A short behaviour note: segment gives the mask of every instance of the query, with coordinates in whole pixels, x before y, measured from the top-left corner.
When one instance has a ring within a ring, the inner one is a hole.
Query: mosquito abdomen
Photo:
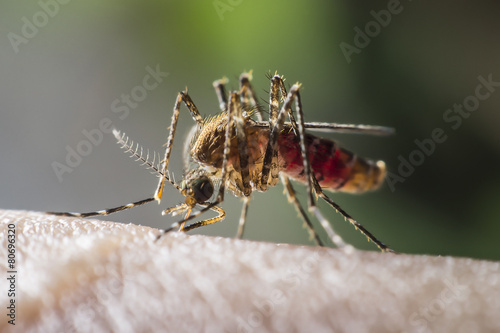
[[[306,134],[305,138],[306,148],[313,172],[320,185],[324,188],[329,190],[353,193],[360,193],[377,189],[384,180],[386,172],[385,163],[382,161],[375,161],[359,157],[347,150],[338,146],[334,141]],[[280,170],[292,178],[302,182],[306,180],[301,152],[297,138],[293,132],[280,134],[279,145],[279,151],[282,161]]]

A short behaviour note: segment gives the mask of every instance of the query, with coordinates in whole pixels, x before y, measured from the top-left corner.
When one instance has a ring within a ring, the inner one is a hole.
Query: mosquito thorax
[[[214,117],[206,119],[203,125],[196,134],[198,135],[193,141],[191,148],[191,155],[195,161],[204,165],[212,166],[221,169],[223,157],[223,153],[227,120],[227,116],[222,113]]]

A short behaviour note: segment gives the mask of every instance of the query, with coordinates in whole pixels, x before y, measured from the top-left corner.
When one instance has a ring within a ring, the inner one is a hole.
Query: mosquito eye
[[[193,196],[196,201],[200,203],[207,201],[212,195],[214,190],[213,186],[209,179],[207,178],[201,178],[203,179],[198,179],[193,181],[191,185],[191,188],[193,192]]]

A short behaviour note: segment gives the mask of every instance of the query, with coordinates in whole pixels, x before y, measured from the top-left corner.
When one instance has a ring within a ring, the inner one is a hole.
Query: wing
[[[324,132],[328,132],[358,134],[378,135],[381,136],[393,135],[396,131],[392,128],[383,126],[370,125],[348,124],[327,123],[319,122],[305,122],[305,128],[313,131]],[[256,121],[251,125],[258,127],[269,127],[269,123],[264,121]]]
[[[305,128],[315,131],[328,132],[346,133],[359,134],[382,135],[391,135],[395,134],[395,129],[390,127],[371,125],[347,124],[328,123],[314,122],[305,122]]]

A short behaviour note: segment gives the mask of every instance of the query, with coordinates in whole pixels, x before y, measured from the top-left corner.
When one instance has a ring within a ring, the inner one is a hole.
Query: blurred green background
[[[499,232],[500,174],[500,90],[494,90],[455,131],[443,118],[446,110],[474,95],[479,76],[500,81],[499,4],[493,1],[472,3],[409,1],[342,2],[314,1],[119,1],[73,1],[63,4],[54,0],[36,2],[2,2],[0,14],[1,45],[0,204],[2,208],[35,210],[88,211],[110,207],[149,197],[153,193],[158,180],[122,153],[110,133],[76,166],[59,180],[52,167],[54,161],[65,163],[67,145],[74,149],[86,138],[81,131],[97,129],[102,118],[109,118],[112,124],[148,148],[162,152],[176,94],[186,86],[203,116],[218,113],[218,103],[211,84],[213,80],[226,76],[230,79],[229,88],[237,88],[239,73],[253,68],[255,91],[266,101],[269,83],[265,73],[277,71],[285,76],[289,85],[298,81],[303,84],[302,99],[306,121],[373,124],[395,127],[397,134],[391,137],[327,135],[362,156],[385,160],[391,172],[397,174],[401,156],[406,159],[418,148],[414,141],[430,138],[433,129],[442,128],[447,137],[404,181],[395,184],[393,192],[386,183],[380,191],[363,195],[333,194],[334,200],[381,240],[400,252],[462,256],[500,260]],[[255,193],[249,211],[246,239],[313,245],[293,208],[287,202],[280,185],[264,193]],[[183,197],[169,188],[160,206],[152,204],[110,216],[111,220],[161,227],[169,226],[175,219],[161,216],[161,210],[179,203]],[[147,94],[128,115],[113,112],[113,102],[142,84],[148,66],[168,73],[161,83]],[[229,237],[235,234],[242,201],[228,194],[224,206],[228,214],[224,222],[201,229],[199,233]],[[326,205],[320,202],[322,212],[330,218],[335,229],[349,242],[362,249],[377,249]],[[179,181],[182,175],[182,142],[193,122],[183,107],[170,169]],[[347,59],[340,46],[344,42],[355,47],[356,29],[364,31],[367,26],[372,37]],[[301,200],[305,203],[305,187],[297,185]],[[390,19],[382,14],[389,8],[395,12]],[[385,19],[384,27],[376,22],[375,15]]]

